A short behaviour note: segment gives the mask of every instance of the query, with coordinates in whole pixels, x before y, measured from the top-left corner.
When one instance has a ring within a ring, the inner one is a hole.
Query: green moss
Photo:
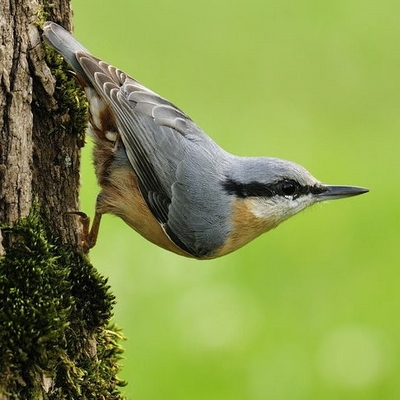
[[[56,89],[54,97],[58,105],[58,110],[60,123],[56,129],[61,129],[67,132],[72,132],[77,138],[82,147],[84,143],[85,133],[88,123],[88,104],[84,92],[77,82],[71,68],[59,54],[49,46],[45,45],[46,53],[46,62],[56,80]]]
[[[123,337],[115,327],[109,326],[114,300],[106,281],[83,256],[57,244],[46,232],[41,221],[34,210],[28,218],[20,221],[10,229],[2,227],[2,231],[12,238],[13,243],[7,247],[6,255],[0,259],[0,396],[5,393],[11,398],[37,399],[41,397],[45,399],[69,399],[86,398],[123,399],[118,388],[124,384],[116,377],[120,367],[118,363],[122,352],[119,342]]]
[[[67,62],[53,49],[44,43],[46,62],[56,80],[56,89],[54,95],[58,108],[54,117],[55,120],[59,121],[55,129],[61,129],[67,132],[73,133],[78,139],[78,144],[84,145],[85,132],[88,124],[88,105],[85,94],[77,82],[75,76]],[[53,4],[47,3],[38,7],[36,11],[36,19],[35,23],[41,30],[46,21],[51,19]]]
[[[35,14],[36,18],[35,24],[40,28],[43,28],[44,23],[48,20],[51,14],[51,10],[54,6],[50,4],[43,4],[45,5],[40,5],[36,10]]]

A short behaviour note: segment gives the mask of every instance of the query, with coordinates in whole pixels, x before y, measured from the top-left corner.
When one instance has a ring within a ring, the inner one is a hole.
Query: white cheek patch
[[[286,197],[276,196],[269,198],[253,198],[247,200],[251,211],[255,217],[272,223],[277,224],[296,214],[310,205],[314,203],[312,196],[306,195],[308,196],[302,196],[296,199],[292,199],[291,197]]]
[[[247,201],[250,207],[251,212],[253,213],[255,217],[266,220],[271,219],[272,215],[276,212],[277,205],[275,200],[264,198],[249,198]]]

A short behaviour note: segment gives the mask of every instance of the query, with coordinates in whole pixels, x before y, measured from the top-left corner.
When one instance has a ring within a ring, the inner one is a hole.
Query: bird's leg
[[[87,252],[96,245],[97,240],[102,214],[96,211],[94,216],[93,221],[90,228],[90,218],[85,214],[79,218],[82,225],[82,244],[84,252]]]
[[[73,214],[79,216],[79,221],[82,227],[81,236],[81,245],[84,253],[88,253],[90,249],[94,247],[96,243],[100,225],[102,214],[96,211],[94,216],[92,224],[90,228],[90,217],[87,216],[87,214],[81,211],[71,211],[66,214]]]

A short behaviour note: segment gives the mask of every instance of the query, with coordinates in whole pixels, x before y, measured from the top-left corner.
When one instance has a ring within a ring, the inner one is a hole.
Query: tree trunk
[[[66,212],[79,209],[78,201],[80,149],[84,141],[84,131],[86,124],[86,103],[66,65],[54,52],[42,45],[40,27],[46,19],[53,20],[67,28],[72,27],[69,0],[53,0],[51,5],[44,0],[0,0],[0,234],[0,399],[67,399],[88,398],[121,399],[118,388],[122,383],[116,376],[121,349],[117,342],[122,336],[108,327],[114,301],[104,278],[99,275],[81,253],[78,221]]]

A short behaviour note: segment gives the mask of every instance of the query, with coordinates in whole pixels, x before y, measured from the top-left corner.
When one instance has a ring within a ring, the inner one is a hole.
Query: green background
[[[118,300],[114,318],[127,337],[121,377],[130,383],[124,390],[129,399],[150,400],[171,399],[200,400],[400,399],[399,238],[400,22],[400,2],[343,0],[332,1],[238,0],[189,1],[73,0],[75,35],[96,55],[116,65],[182,108],[227,151],[243,155],[267,155],[298,161],[325,183],[362,185],[371,188],[370,194],[313,207],[232,255],[213,261],[196,261],[178,257],[148,243],[116,217],[104,216],[97,246],[91,251],[91,260],[108,279]],[[83,150],[82,209],[91,215],[97,192],[89,145]]]

